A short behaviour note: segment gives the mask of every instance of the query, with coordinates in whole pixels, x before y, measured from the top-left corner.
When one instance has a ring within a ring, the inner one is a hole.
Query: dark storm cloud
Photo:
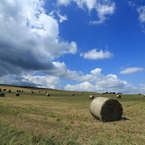
[[[43,72],[47,70],[48,73],[53,70],[57,70],[52,61],[55,58],[67,53],[75,53],[77,49],[74,42],[69,43],[58,40],[59,29],[58,28],[58,23],[53,17],[46,14],[42,4],[40,0],[34,1],[36,0],[28,1],[19,1],[15,0],[13,1],[9,1],[1,0],[0,3],[0,76],[10,74],[20,74],[24,72],[31,71],[41,71]]]

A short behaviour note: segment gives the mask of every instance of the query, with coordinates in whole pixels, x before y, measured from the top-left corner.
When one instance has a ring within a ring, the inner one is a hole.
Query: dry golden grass
[[[35,136],[38,140],[36,144],[41,140],[45,140],[45,138],[53,139],[53,144],[58,144],[58,142],[65,145],[69,144],[94,145],[118,145],[122,144],[131,145],[139,145],[144,144],[145,140],[145,122],[144,124],[145,116],[145,98],[140,95],[122,95],[122,98],[118,99],[123,107],[123,115],[121,120],[117,121],[104,123],[92,117],[89,111],[90,104],[92,100],[89,99],[89,95],[100,96],[100,94],[98,93],[80,92],[74,92],[44,89],[40,92],[37,91],[41,89],[33,88],[21,88],[12,86],[0,86],[2,88],[11,89],[12,93],[5,92],[6,96],[0,98],[0,120],[9,126],[13,126],[16,130],[20,130],[24,132],[28,132],[34,138]],[[15,95],[17,89],[21,89],[24,90],[19,97]],[[109,98],[116,98],[116,95],[112,95],[108,94],[103,96]],[[45,91],[51,94],[49,97],[45,96]],[[33,89],[35,93],[31,93],[31,89]],[[72,92],[76,95],[71,96]]]

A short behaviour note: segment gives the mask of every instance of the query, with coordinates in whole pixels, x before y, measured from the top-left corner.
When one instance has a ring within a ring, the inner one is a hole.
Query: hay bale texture
[[[104,122],[107,122],[120,120],[123,113],[123,109],[121,104],[118,100],[107,98],[102,97],[98,97],[94,99],[91,103],[90,107],[90,111],[91,115],[100,120]]]

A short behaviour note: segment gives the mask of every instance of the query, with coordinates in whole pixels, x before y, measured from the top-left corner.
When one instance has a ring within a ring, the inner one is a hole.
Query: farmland
[[[5,97],[0,97],[0,145],[35,145],[33,144],[41,145],[122,145],[139,145],[144,144],[145,140],[145,99],[142,95],[132,94],[122,94],[122,98],[116,98],[116,94],[106,94],[102,96],[104,97],[118,99],[123,107],[123,115],[121,120],[112,122],[108,122],[104,123],[96,119],[90,114],[89,109],[92,99],[89,99],[89,95],[93,95],[97,97],[102,95],[100,93],[92,92],[75,92],[59,90],[22,87],[12,86],[0,85],[0,88],[6,89],[5,93]],[[16,96],[16,90],[23,90],[23,92],[20,92],[20,96]],[[51,96],[46,96],[46,90]],[[12,93],[7,93],[9,89],[11,89]],[[34,93],[31,92],[33,89]],[[72,96],[72,92],[74,95]]]

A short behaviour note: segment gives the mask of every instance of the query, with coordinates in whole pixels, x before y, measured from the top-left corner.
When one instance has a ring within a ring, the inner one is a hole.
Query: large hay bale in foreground
[[[102,97],[98,97],[94,99],[91,103],[90,108],[90,112],[92,115],[93,116],[98,119],[104,122],[115,121],[120,120],[123,113],[123,109],[121,104],[118,100],[114,99],[106,98]]]

